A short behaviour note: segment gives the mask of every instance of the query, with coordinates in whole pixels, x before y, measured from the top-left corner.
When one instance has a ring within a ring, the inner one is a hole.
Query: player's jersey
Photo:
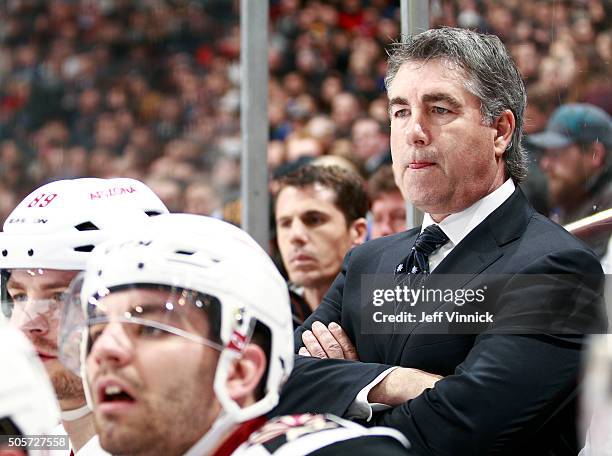
[[[239,447],[233,452],[231,456],[303,456],[308,455],[317,456],[346,454],[352,456],[377,454],[392,455],[407,455],[409,444],[406,438],[399,432],[393,429],[382,427],[367,428],[352,422],[330,415],[320,415],[304,414],[278,417],[268,422],[254,433]]]
[[[68,456],[72,455],[77,456],[110,456],[110,454],[103,450],[100,445],[99,440],[97,435],[94,435],[79,451],[75,453],[70,448],[65,450],[50,450],[49,456]],[[49,435],[67,435],[67,434],[62,424],[59,424]]]

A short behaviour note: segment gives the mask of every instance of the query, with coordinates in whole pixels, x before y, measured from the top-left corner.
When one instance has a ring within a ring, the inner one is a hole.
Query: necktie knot
[[[414,247],[417,251],[427,256],[440,247],[448,242],[449,239],[438,225],[430,225],[424,229],[422,233],[416,239]]]

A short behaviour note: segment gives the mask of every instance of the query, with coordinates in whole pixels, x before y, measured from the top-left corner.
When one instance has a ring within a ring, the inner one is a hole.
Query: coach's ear
[[[493,127],[495,128],[494,147],[496,157],[501,158],[512,139],[512,135],[516,125],[516,121],[514,115],[510,109],[505,109],[494,123]]]
[[[353,247],[364,243],[366,239],[367,233],[367,220],[363,217],[357,219],[353,221],[349,227],[349,231],[351,242]]]
[[[246,345],[240,358],[236,359],[232,363],[228,373],[227,384],[227,390],[230,398],[243,407],[244,407],[257,400],[256,395],[256,389],[265,372],[267,361],[266,356],[262,348],[255,344],[250,343]]]

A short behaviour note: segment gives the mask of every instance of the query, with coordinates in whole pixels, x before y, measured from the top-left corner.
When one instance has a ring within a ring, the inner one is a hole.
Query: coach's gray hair
[[[511,140],[504,154],[506,175],[518,184],[527,174],[527,156],[521,145],[524,111],[526,103],[526,91],[518,69],[499,38],[493,35],[486,35],[463,29],[446,27],[429,30],[409,38],[406,42],[391,44],[389,51],[388,68],[385,80],[385,86],[388,91],[401,65],[407,62],[426,62],[432,60],[441,60],[450,66],[464,71],[466,76],[466,89],[480,99],[483,122],[490,126],[507,109],[511,110],[516,120],[516,125]]]

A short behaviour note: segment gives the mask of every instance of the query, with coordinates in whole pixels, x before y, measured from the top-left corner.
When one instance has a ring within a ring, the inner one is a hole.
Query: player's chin
[[[97,428],[97,431],[101,447],[110,454],[134,454],[139,446],[138,438],[142,438],[142,436],[135,435],[127,429],[115,426],[111,428],[101,430]]]

